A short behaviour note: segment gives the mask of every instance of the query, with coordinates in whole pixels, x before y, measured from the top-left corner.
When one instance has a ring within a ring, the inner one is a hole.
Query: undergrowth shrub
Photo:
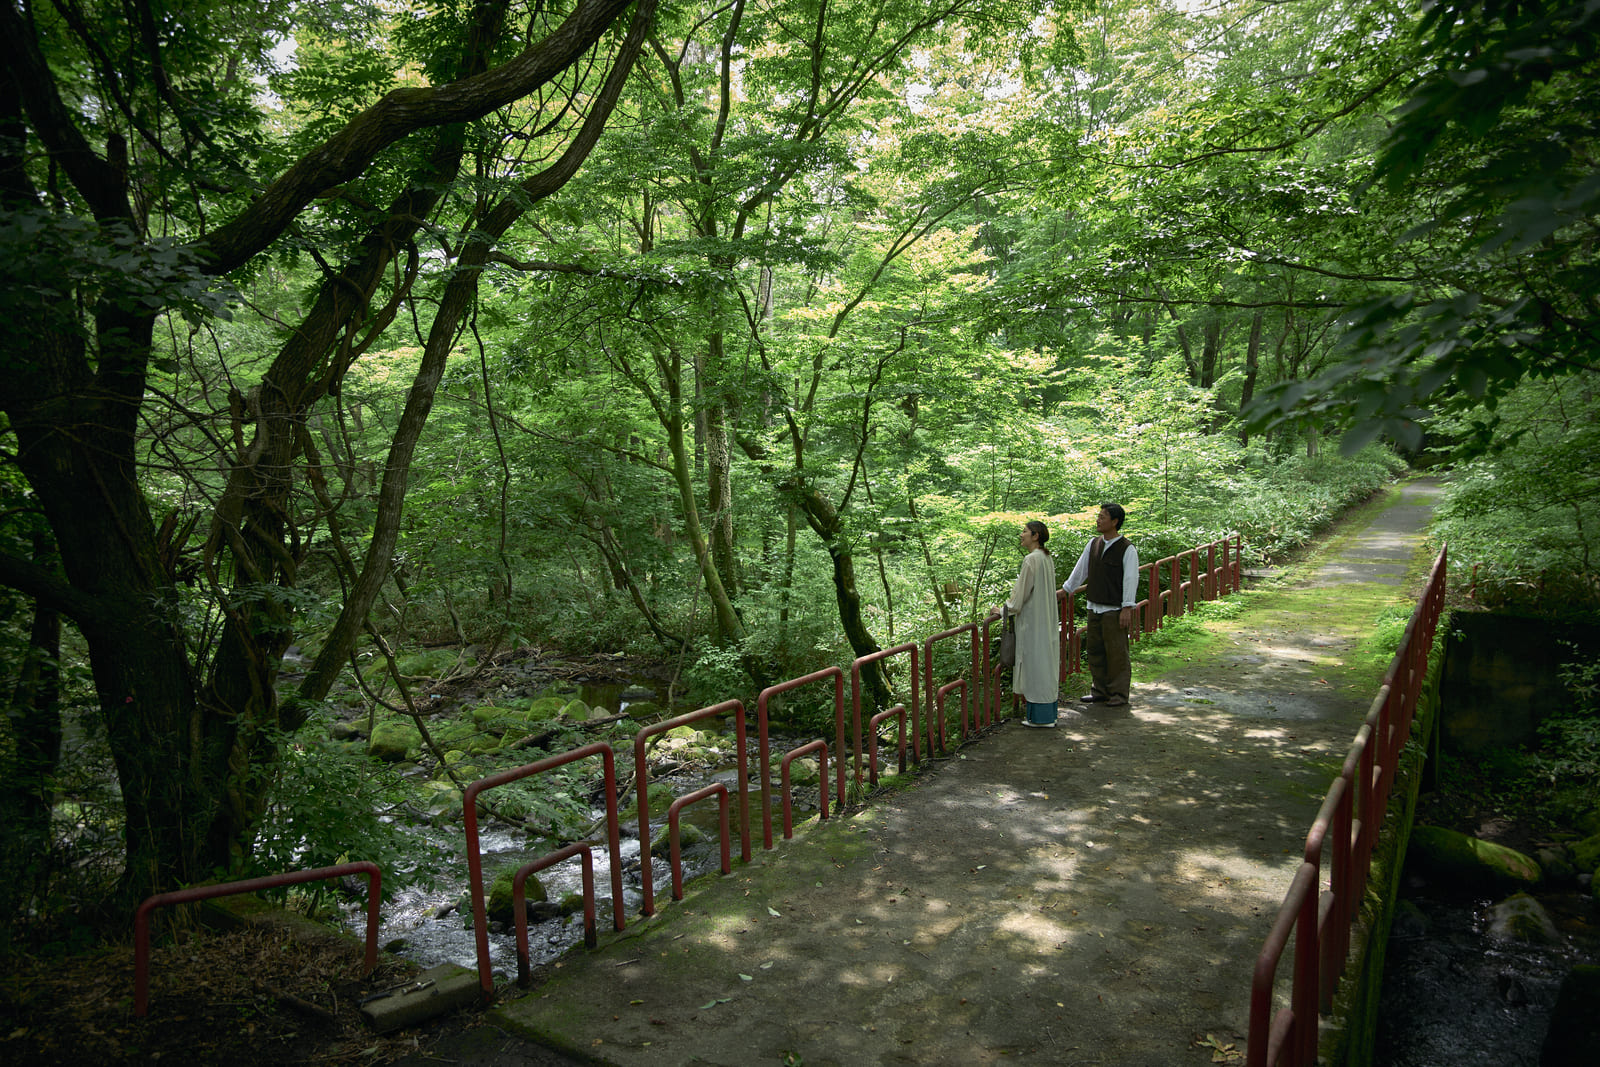
[[[389,765],[372,761],[361,749],[308,739],[320,730],[310,724],[302,734],[279,737],[280,757],[273,766],[263,814],[250,854],[229,877],[244,878],[357,861],[372,861],[384,871],[382,889],[386,898],[407,885],[430,885],[446,859],[445,850],[420,831],[421,818],[406,805],[414,793]],[[312,886],[313,898],[321,894]]]

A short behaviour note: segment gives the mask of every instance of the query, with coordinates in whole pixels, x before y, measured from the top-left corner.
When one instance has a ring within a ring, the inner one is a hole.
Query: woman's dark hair
[[[1048,527],[1043,522],[1035,520],[1027,522],[1024,526],[1035,536],[1039,547],[1048,553],[1048,549],[1044,547],[1050,536]]]

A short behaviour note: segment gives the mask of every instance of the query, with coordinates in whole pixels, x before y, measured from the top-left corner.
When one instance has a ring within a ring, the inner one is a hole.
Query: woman
[[[1059,618],[1054,560],[1045,546],[1050,530],[1040,521],[1029,521],[1022,529],[1018,542],[1026,554],[1011,594],[1004,606],[1004,612],[1016,615],[1016,662],[1013,669],[1013,691],[1022,695],[1027,707],[1024,725],[1047,728],[1056,726],[1059,689]]]

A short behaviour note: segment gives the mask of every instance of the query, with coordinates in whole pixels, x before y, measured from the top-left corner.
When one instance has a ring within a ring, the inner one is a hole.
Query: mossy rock
[[[512,907],[513,889],[512,885],[516,869],[508,867],[497,873],[487,895],[486,908],[489,920],[507,923],[515,921]],[[529,875],[524,884],[524,904],[544,903],[547,899],[547,891],[536,875]]]
[[[810,758],[802,757],[791,761],[789,768],[791,786],[798,784],[816,784],[820,779],[820,761]],[[780,765],[780,779],[781,777],[781,763]]]
[[[1542,872],[1536,860],[1516,850],[1441,827],[1423,825],[1413,829],[1406,861],[1424,873],[1464,888],[1495,889],[1516,889],[1536,887],[1542,879]]]
[[[378,724],[374,729],[367,743],[367,754],[382,761],[393,763],[401,762],[420,750],[421,734],[413,723],[397,720],[390,720]]]
[[[473,755],[480,755],[497,751],[501,744],[501,738],[490,732],[484,732],[474,737],[467,746],[468,752]]]
[[[663,783],[652,783],[648,788],[649,812],[653,819],[664,817],[671,804],[676,798],[676,794],[672,787]],[[638,807],[635,793],[629,792],[635,801],[619,815],[623,821],[636,823],[638,819]]]
[[[1579,872],[1593,874],[1600,870],[1600,834],[1596,834],[1576,843],[1571,849],[1570,854],[1573,865]]]
[[[474,707],[470,713],[473,721],[481,727],[498,728],[504,729],[522,725],[527,720],[527,713],[518,709],[490,704]]]
[[[644,700],[627,703],[624,711],[633,718],[658,720],[666,716],[666,709],[654,701]]]
[[[463,811],[464,800],[462,791],[456,788],[453,783],[447,780],[436,780],[422,784],[424,810],[431,816],[448,816],[457,815]]]
[[[552,720],[559,715],[568,702],[568,698],[556,696],[543,696],[535,698],[531,701],[524,717],[530,722],[540,722]]]
[[[439,724],[430,726],[430,734],[441,748],[463,748],[481,732],[478,724],[466,718],[458,718]]]
[[[578,698],[573,698],[559,710],[558,716],[563,719],[576,722],[586,721],[592,717],[591,709],[584,701]]]
[[[1544,879],[1547,884],[1560,884],[1574,882],[1577,872],[1566,849],[1558,847],[1546,847],[1539,850],[1536,857],[1544,873]]]
[[[438,678],[446,676],[457,667],[458,661],[465,667],[470,667],[474,664],[471,656],[461,658],[454,649],[438,648],[400,655],[396,659],[396,665],[402,676]]]
[[[354,722],[344,721],[336,721],[329,727],[329,737],[335,741],[345,742],[345,741],[365,740],[365,733],[361,726]]]
[[[1536,899],[1525,893],[1518,893],[1493,906],[1488,913],[1488,935],[1495,938],[1532,944],[1560,945],[1562,939],[1549,915]]]

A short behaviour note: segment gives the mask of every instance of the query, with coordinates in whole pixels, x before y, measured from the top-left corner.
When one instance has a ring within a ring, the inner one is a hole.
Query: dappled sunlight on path
[[[1417,566],[1428,491],[1408,486],[1398,501],[1311,570],[1313,579],[1255,597],[1235,619],[1212,624],[1220,638],[1217,654],[1157,678],[1137,677],[1132,707],[1072,712],[1052,731],[1024,730],[1012,719],[959,751],[911,788],[880,796],[863,812],[808,828],[730,875],[701,881],[688,898],[555,969],[537,993],[500,1009],[501,1021],[586,1056],[616,1064],[1150,1064],[1211,1063],[1206,1036],[1243,1045],[1252,965],[1298,864],[1305,832],[1380,681],[1381,667],[1352,660],[1380,610],[1405,601],[1407,584],[1426,576]]]

